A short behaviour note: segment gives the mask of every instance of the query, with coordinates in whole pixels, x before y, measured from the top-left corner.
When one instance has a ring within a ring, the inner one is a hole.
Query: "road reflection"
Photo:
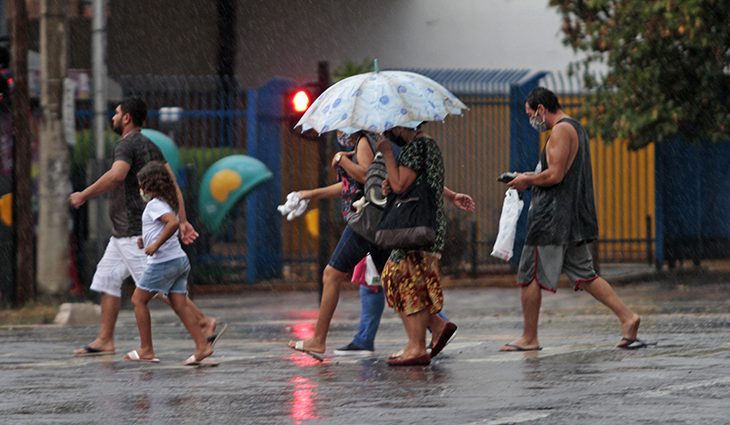
[[[289,382],[294,384],[292,395],[292,402],[290,415],[295,424],[301,424],[306,420],[318,419],[316,412],[315,402],[318,396],[316,389],[317,385],[311,382],[309,378],[298,376],[293,378]]]

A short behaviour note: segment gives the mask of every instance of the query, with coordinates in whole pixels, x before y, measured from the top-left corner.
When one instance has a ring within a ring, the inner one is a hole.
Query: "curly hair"
[[[139,184],[143,191],[151,197],[155,197],[160,198],[169,204],[174,211],[178,212],[179,207],[176,188],[173,180],[164,164],[158,161],[150,161],[137,173],[137,177]]]

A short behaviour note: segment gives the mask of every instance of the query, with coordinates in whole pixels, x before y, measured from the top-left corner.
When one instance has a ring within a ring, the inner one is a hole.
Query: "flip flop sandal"
[[[500,348],[499,352],[500,351],[505,352],[518,352],[539,351],[543,348],[539,346],[535,347],[522,347],[512,343],[508,343],[501,346],[504,347],[510,347],[511,349],[504,350]]]
[[[74,357],[88,357],[97,356],[114,355],[116,351],[106,351],[99,349],[87,345],[82,347],[74,352]]]
[[[621,338],[622,343],[624,340],[626,343],[618,346],[618,348],[629,350],[639,349],[641,348],[645,348],[651,345],[657,345],[657,342],[648,342],[637,338],[633,339],[625,337]]]
[[[207,338],[208,344],[213,348],[218,341],[228,328],[228,324],[227,323],[223,323],[222,328],[217,332]]]
[[[138,352],[136,351],[138,350],[133,350],[129,352],[123,357],[123,361],[138,362],[155,363],[159,363],[160,359],[156,357],[155,357],[151,359],[145,359],[140,357]]]
[[[218,362],[210,360],[209,361],[207,357],[201,360],[198,360],[194,353],[184,361],[182,365],[187,366],[206,367],[204,366],[213,367],[220,365]]]
[[[294,346],[289,345],[290,348],[294,350],[310,356],[315,359],[321,362],[324,361],[325,355],[324,357],[325,352],[318,352],[304,349],[304,342],[305,341],[301,340],[296,341]]]

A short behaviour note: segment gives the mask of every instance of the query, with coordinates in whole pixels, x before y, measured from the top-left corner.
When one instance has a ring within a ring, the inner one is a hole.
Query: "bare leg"
[[[187,305],[188,309],[193,316],[201,331],[205,337],[215,334],[217,320],[204,314],[193,302],[190,298],[186,297],[187,301]]]
[[[191,312],[194,316],[196,321],[200,327],[204,335],[207,337],[214,335],[217,325],[217,320],[204,314],[193,302],[188,296],[187,298],[188,302],[188,306]],[[156,294],[156,298],[169,305],[171,305],[169,298],[161,293]]]
[[[523,333],[521,337],[507,345],[500,347],[500,351],[518,351],[517,347],[524,349],[535,349],[539,347],[538,332],[538,324],[541,305],[541,288],[534,279],[527,285],[521,287],[521,300],[523,315]]]
[[[148,304],[151,299],[155,296],[155,293],[136,288],[132,296],[132,302],[134,307],[134,311],[140,338],[140,347],[137,351],[141,359],[152,359],[156,357],[154,351],[151,332],[151,319]]]
[[[326,351],[326,340],[330,324],[339,300],[341,284],[347,281],[347,274],[339,271],[328,265],[323,272],[323,292],[314,334],[311,338],[304,341],[304,349],[309,351],[322,352]],[[296,341],[289,341],[289,346],[293,347]]]
[[[191,336],[195,344],[195,358],[199,361],[213,354],[213,351],[201,329],[198,320],[190,307],[191,303],[185,294],[181,294],[171,293],[169,296],[170,304],[175,312],[181,320]]]
[[[101,308],[101,318],[99,331],[95,340],[91,342],[88,346],[106,352],[115,352],[114,335],[115,325],[119,314],[121,303],[121,298],[106,293],[102,293],[100,302]],[[80,348],[74,351],[75,354],[85,354],[84,348]]]
[[[433,346],[439,339],[447,322],[437,314],[432,314],[434,315],[430,315],[428,326],[431,330],[431,346]]]
[[[408,315],[400,313],[408,339],[407,345],[403,350],[402,357],[408,359],[422,356],[427,354],[425,342],[426,329],[432,316],[427,308],[414,314]]]
[[[611,309],[621,322],[622,336],[628,340],[632,340],[636,339],[640,322],[640,316],[628,308],[618,296],[608,282],[604,279],[599,277],[591,283],[582,285],[582,288],[590,294],[597,300]],[[621,341],[617,346],[625,345],[625,341]]]

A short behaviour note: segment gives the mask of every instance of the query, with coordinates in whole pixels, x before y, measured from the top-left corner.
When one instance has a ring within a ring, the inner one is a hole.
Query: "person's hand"
[[[144,248],[143,239],[144,238],[140,237],[137,240],[137,246],[139,249],[143,249]]]
[[[187,245],[192,243],[198,238],[199,234],[194,228],[190,222],[186,221],[184,222],[180,222],[179,226],[179,230],[180,238],[183,243]]]
[[[514,179],[507,183],[508,187],[519,191],[523,191],[529,188],[531,185],[529,182],[529,177],[523,173],[518,173]]]
[[[146,247],[144,251],[146,255],[151,256],[157,251],[158,247],[156,243],[153,243],[149,245],[151,246]]]
[[[384,179],[381,184],[381,188],[382,194],[385,198],[387,196],[391,193],[392,190],[389,181],[386,179]]]
[[[83,205],[86,201],[85,197],[83,196],[82,192],[75,192],[70,194],[68,199],[71,206],[77,209]]]
[[[310,199],[312,198],[312,191],[310,190],[302,190],[297,192],[301,200]]]
[[[454,205],[458,208],[465,211],[470,212],[474,212],[476,207],[475,203],[471,197],[467,194],[459,193],[455,193],[453,200]]]
[[[378,134],[376,142],[376,146],[378,150],[379,151],[384,153],[387,152],[392,152],[392,146],[389,139],[383,135],[382,134]]]
[[[335,168],[339,165],[341,160],[346,157],[350,158],[349,157],[355,154],[355,151],[340,151],[335,154],[332,159],[331,164],[331,168]]]

